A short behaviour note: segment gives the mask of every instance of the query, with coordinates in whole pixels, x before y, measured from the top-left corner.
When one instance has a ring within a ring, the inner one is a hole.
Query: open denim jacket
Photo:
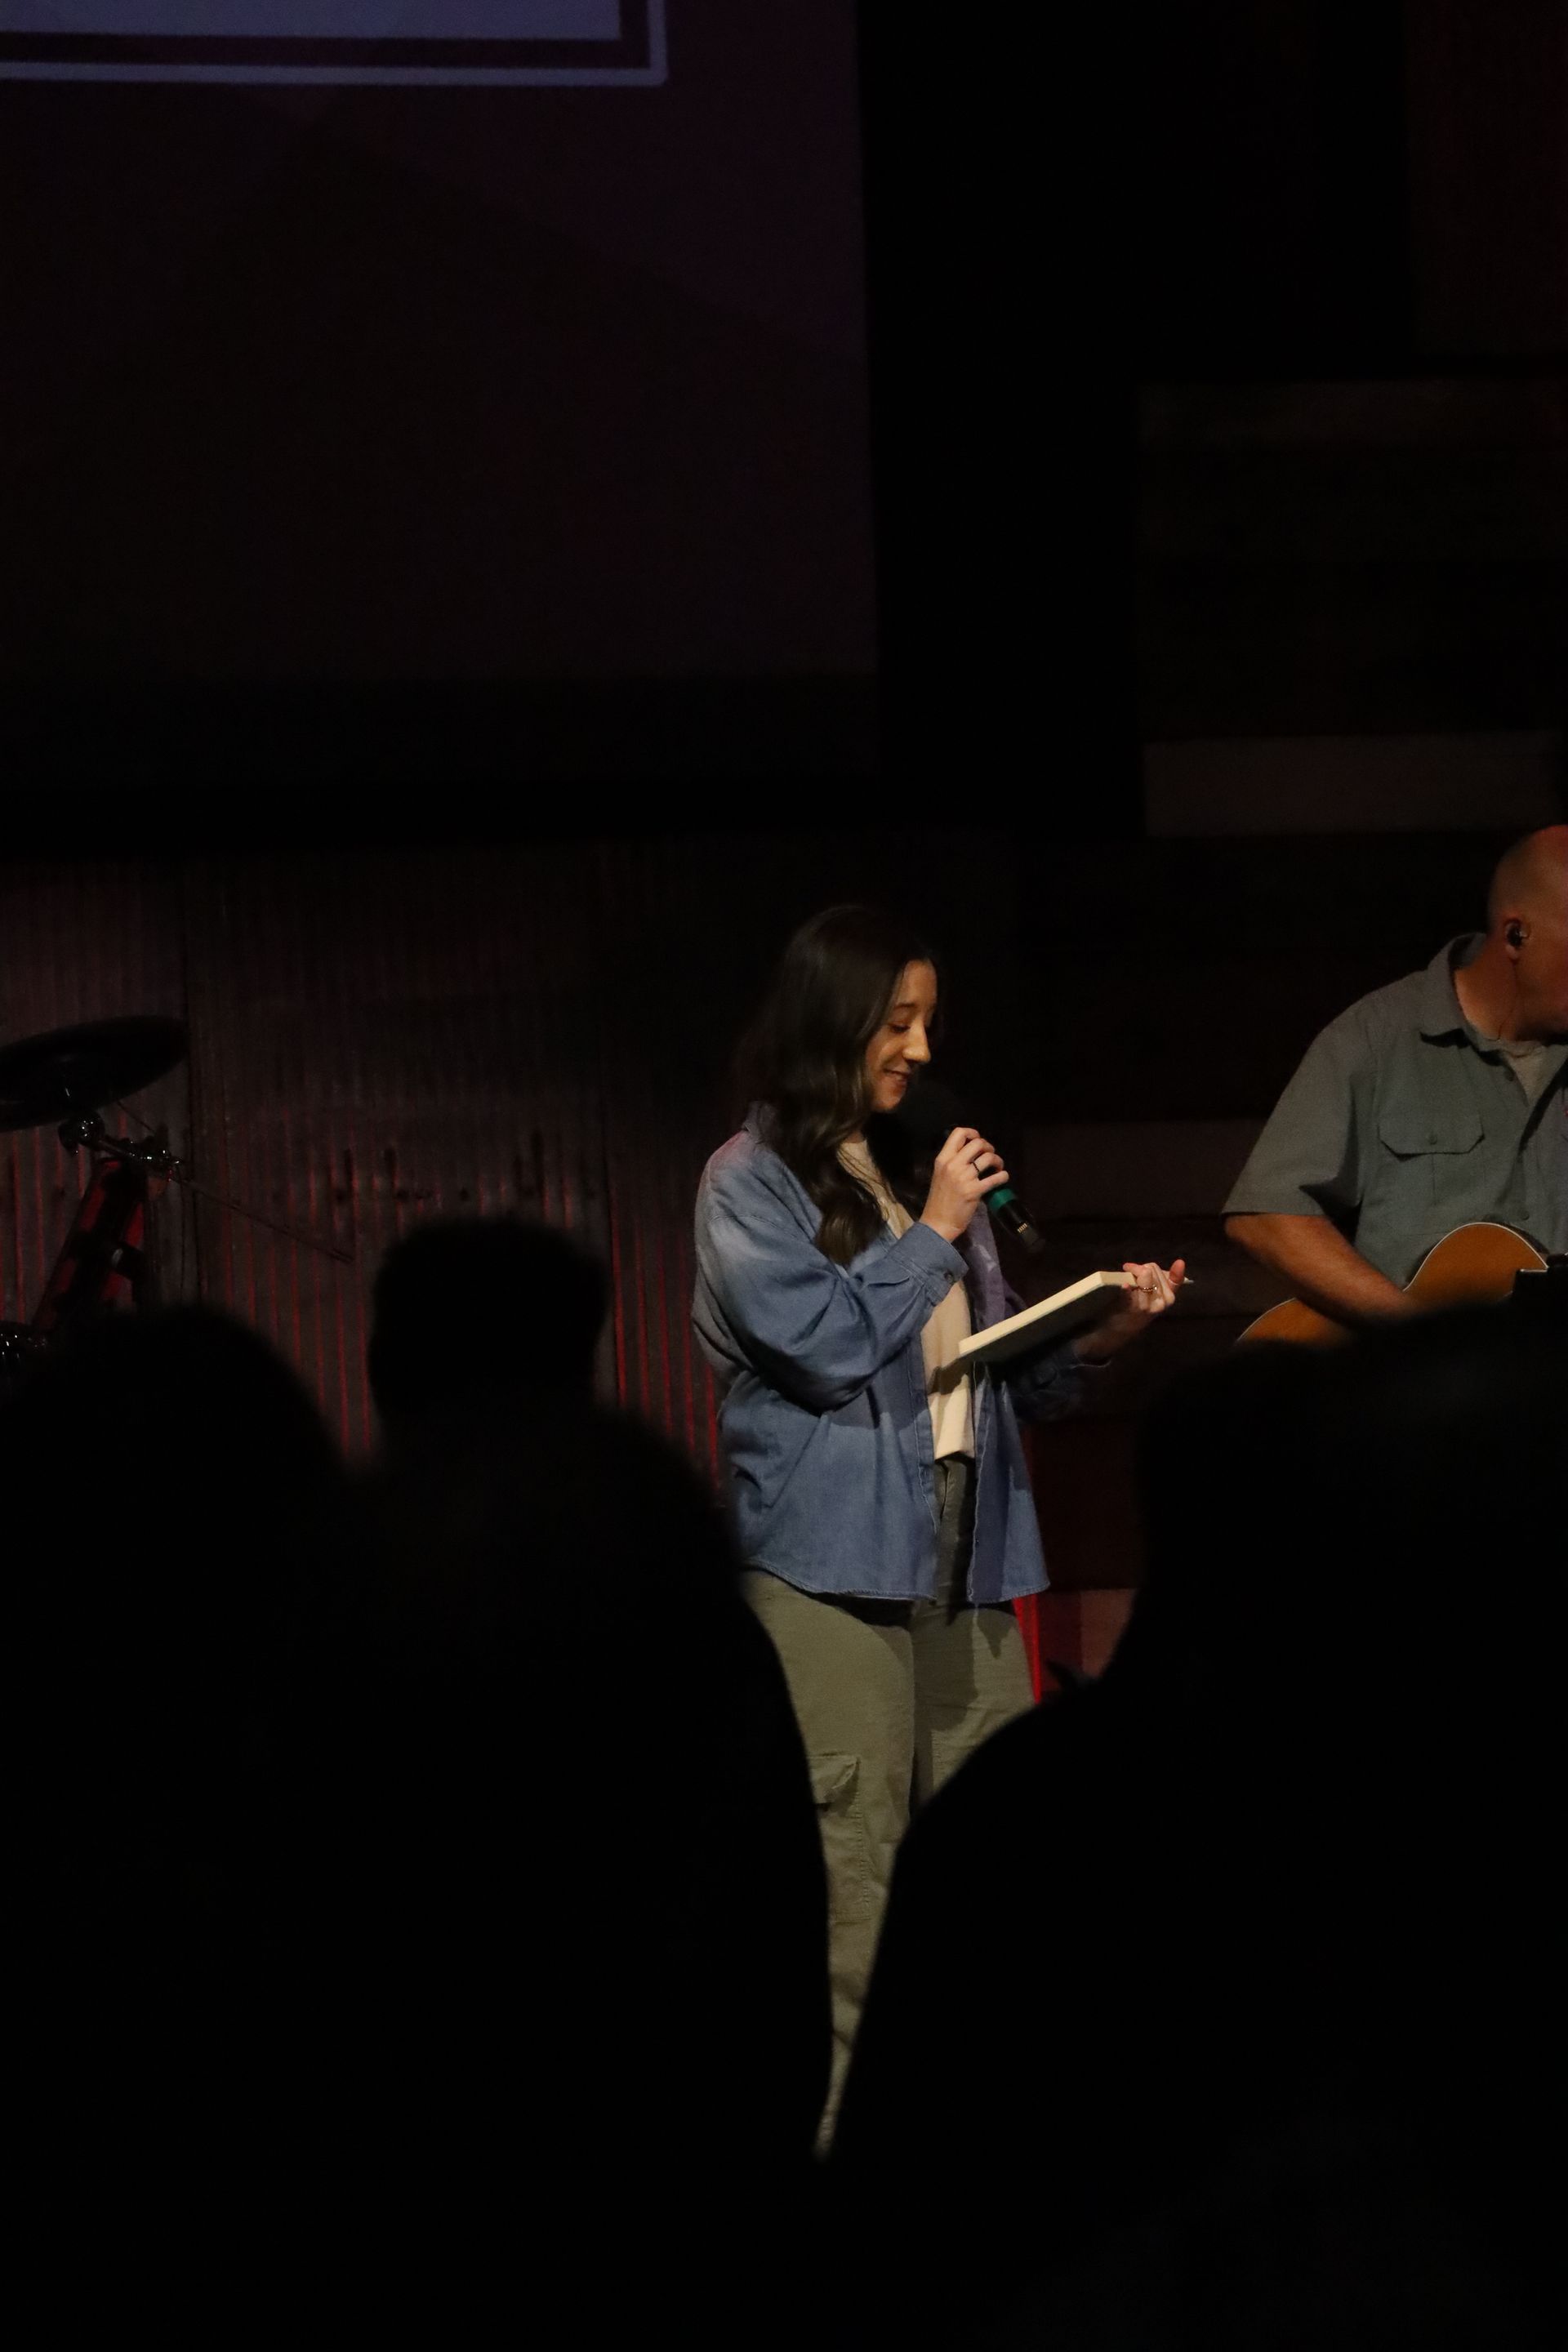
[[[890,1600],[931,1599],[938,1554],[932,1436],[920,1336],[924,1321],[956,1279],[965,1280],[977,1330],[1018,1308],[1002,1274],[987,1218],[979,1215],[956,1248],[921,1223],[896,1241],[886,1226],[847,1266],[833,1263],[816,1245],[821,1213],[794,1174],[763,1139],[755,1116],[708,1161],[697,1201],[695,1330],[721,1386],[720,1427],[731,1469],[735,1525],[746,1560],[807,1591]],[[1007,1601],[1041,1590],[1047,1582],[1017,1419],[1058,1417],[1077,1407],[1083,1381],[1069,1345],[974,1376],[975,1506],[968,1597],[976,1603]]]

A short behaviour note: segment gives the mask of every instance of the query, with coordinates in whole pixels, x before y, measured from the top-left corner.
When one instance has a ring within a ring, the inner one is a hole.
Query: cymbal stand
[[[288,1223],[224,1193],[193,1177],[183,1162],[168,1150],[165,1129],[155,1130],[144,1140],[108,1136],[102,1118],[95,1111],[67,1118],[58,1129],[59,1143],[69,1152],[86,1149],[96,1156],[145,1171],[149,1176],[181,1186],[184,1191],[270,1231],[301,1247],[345,1265],[356,1262],[353,1250],[305,1233]]]

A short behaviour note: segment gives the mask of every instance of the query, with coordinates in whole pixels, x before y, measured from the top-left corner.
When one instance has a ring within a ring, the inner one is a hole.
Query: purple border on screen
[[[568,41],[295,40],[163,38],[0,34],[0,79],[479,87],[658,86],[668,79],[666,0],[620,0],[621,34],[613,43],[600,38]]]

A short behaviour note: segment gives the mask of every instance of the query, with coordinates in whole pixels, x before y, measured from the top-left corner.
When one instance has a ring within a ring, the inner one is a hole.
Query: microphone
[[[962,1114],[957,1097],[940,1082],[924,1077],[911,1077],[903,1099],[891,1117],[914,1141],[936,1150],[956,1126],[975,1124]],[[1041,1252],[1046,1245],[1035,1221],[1009,1181],[986,1195],[984,1203],[994,1223],[1009,1234],[1030,1255]]]

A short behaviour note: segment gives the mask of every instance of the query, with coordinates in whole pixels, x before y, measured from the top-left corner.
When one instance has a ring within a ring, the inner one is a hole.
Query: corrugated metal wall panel
[[[732,870],[757,848],[666,840],[322,856],[288,856],[7,870],[0,883],[7,982],[3,1034],[14,1037],[79,1018],[133,1012],[172,1013],[190,1022],[191,1064],[133,1107],[149,1119],[165,1118],[195,1181],[354,1255],[343,1266],[209,1199],[172,1194],[156,1210],[153,1236],[168,1293],[206,1296],[262,1330],[296,1363],[353,1454],[374,1444],[363,1366],[371,1282],[385,1247],[424,1216],[513,1212],[564,1225],[605,1256],[614,1303],[601,1384],[716,1470],[713,1384],[690,1331],[692,1202],[703,1161],[733,1124],[727,1076],[731,1047],[762,968],[814,891],[811,855],[775,848],[757,873]],[[47,1130],[0,1139],[0,1264],[9,1316],[30,1313],[70,1221],[81,1177]]]
[[[714,1382],[691,1330],[693,1201],[704,1161],[730,1129],[724,1090],[714,1076],[727,1066],[729,1038],[714,1036],[725,1016],[709,993],[707,958],[689,950],[705,933],[704,912],[714,893],[707,863],[679,844],[605,845],[599,854],[605,1129],[616,1322],[617,1382],[624,1398],[717,1474]]]
[[[193,867],[186,881],[195,1076],[194,1152],[222,1191],[355,1254],[343,1269],[223,1209],[202,1205],[199,1230],[205,1289],[268,1333],[304,1370],[352,1451],[374,1442],[363,1369],[371,1281],[384,1249],[425,1216],[514,1212],[562,1225],[608,1254],[598,1002],[588,852],[545,851],[242,862]],[[519,1347],[542,1345],[545,1335],[519,1333]]]

